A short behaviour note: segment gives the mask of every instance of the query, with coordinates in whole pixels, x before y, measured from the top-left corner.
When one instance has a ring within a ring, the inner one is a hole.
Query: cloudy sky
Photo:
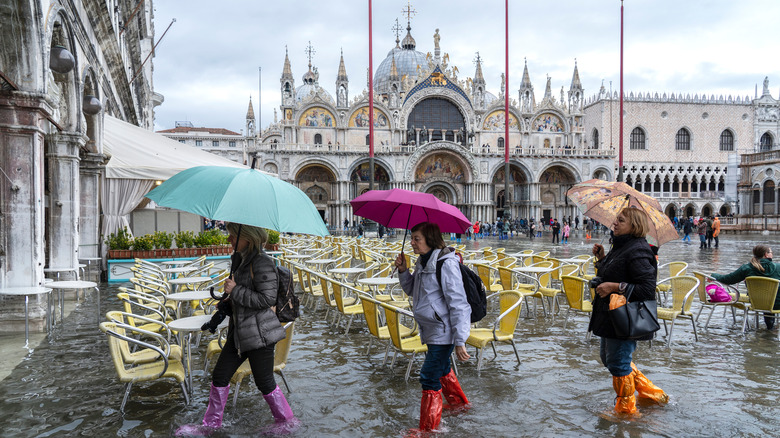
[[[273,121],[273,109],[280,105],[280,79],[287,45],[297,87],[308,67],[305,49],[310,40],[314,49],[313,64],[319,69],[321,86],[334,94],[340,52],[343,48],[352,97],[364,90],[368,60],[368,0],[297,0],[293,2],[261,0],[187,0],[154,0],[156,39],[160,38],[173,17],[177,20],[158,47],[154,63],[154,89],[165,96],[165,102],[156,109],[156,130],[174,127],[175,121],[188,120],[196,126],[221,127],[239,132],[243,127],[250,94],[258,115],[259,70],[262,66],[262,127]],[[777,39],[774,22],[780,14],[780,0],[626,0],[625,5],[624,77],[626,94],[630,91],[752,96],[767,75],[776,98],[780,87],[780,58],[776,54]],[[510,0],[510,91],[516,100],[525,57],[538,100],[549,74],[554,92],[564,86],[568,91],[576,58],[586,97],[596,94],[604,79],[605,87],[619,88],[619,46],[620,2],[616,0]],[[412,34],[421,53],[433,52],[433,32],[439,28],[441,50],[450,55],[450,63],[459,67],[461,79],[473,76],[475,51],[480,53],[488,89],[497,95],[504,66],[504,0],[453,0],[442,2],[413,0]],[[373,63],[375,70],[396,42],[392,28],[397,17],[405,28],[407,0],[373,0]]]

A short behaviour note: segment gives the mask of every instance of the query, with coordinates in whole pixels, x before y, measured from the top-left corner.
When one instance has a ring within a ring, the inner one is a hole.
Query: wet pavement
[[[478,374],[475,359],[460,365],[460,381],[473,406],[465,412],[443,414],[443,437],[581,436],[670,437],[689,436],[774,436],[780,426],[778,411],[780,376],[778,369],[778,332],[763,328],[741,335],[741,314],[736,325],[717,311],[707,331],[699,330],[699,342],[695,342],[689,322],[678,323],[671,348],[666,348],[663,327],[652,346],[642,341],[634,357],[639,369],[672,396],[668,406],[639,405],[641,417],[619,418],[611,414],[615,399],[610,374],[598,361],[598,337],[586,342],[587,316],[573,316],[564,331],[562,318],[521,318],[515,337],[521,360],[519,366],[510,345],[499,345],[497,359],[486,363]],[[104,335],[97,329],[98,315],[95,297],[87,296],[66,319],[9,373],[0,386],[1,436],[113,436],[132,437],[169,436],[179,424],[200,421],[207,402],[209,379],[202,371],[201,353],[195,355],[195,389],[192,403],[185,407],[179,386],[171,381],[136,384],[123,415],[118,412],[125,388],[117,380]],[[354,323],[349,335],[325,323],[323,305],[317,310],[305,309],[297,324],[291,353],[285,373],[293,391],[287,398],[304,425],[294,436],[399,437],[418,423],[420,387],[416,379],[422,357],[417,358],[408,384],[402,378],[408,360],[399,357],[394,370],[382,366],[381,348],[374,347],[371,356],[364,355],[368,337],[363,321]],[[726,272],[748,261],[753,245],[766,242],[777,247],[778,236],[726,235],[719,249],[699,250],[697,244],[668,243],[660,249],[661,261],[683,260],[690,264],[689,270]],[[212,436],[258,436],[258,430],[273,421],[269,411],[254,383],[243,383],[235,410],[228,404],[224,429]],[[549,235],[539,239],[516,238],[505,242],[492,238],[467,243],[469,247],[506,246],[508,252],[527,248],[551,250],[554,256],[561,258],[587,253],[600,236],[589,242],[575,235],[570,245],[549,245]],[[120,307],[115,296],[118,286],[102,285],[102,312]],[[3,337],[0,342],[6,344],[19,337]]]

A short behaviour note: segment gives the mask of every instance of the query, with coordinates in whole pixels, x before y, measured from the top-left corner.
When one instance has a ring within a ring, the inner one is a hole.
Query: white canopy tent
[[[181,171],[193,167],[206,165],[232,167],[248,167],[243,165],[184,144],[110,116],[106,115],[104,119],[103,152],[111,157],[106,167],[106,171],[102,180],[101,203],[104,218],[102,228],[104,237],[125,227],[129,227],[128,215],[135,209],[158,180],[166,180]]]

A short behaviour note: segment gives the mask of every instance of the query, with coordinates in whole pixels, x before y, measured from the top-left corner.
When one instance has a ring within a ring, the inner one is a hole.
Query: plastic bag
[[[732,297],[720,284],[712,283],[706,286],[706,292],[709,297],[709,302],[732,302]]]
[[[626,304],[626,300],[625,296],[618,294],[612,294],[611,293],[610,298],[609,310],[613,310],[620,307],[625,305]]]

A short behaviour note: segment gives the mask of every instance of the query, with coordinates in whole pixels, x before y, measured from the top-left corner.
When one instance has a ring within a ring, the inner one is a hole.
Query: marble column
[[[80,178],[80,199],[79,238],[78,256],[82,258],[89,257],[100,257],[101,240],[100,219],[100,207],[99,203],[100,195],[100,176],[105,168],[107,157],[102,154],[86,152],[82,154],[79,170]]]
[[[47,137],[47,149],[48,167],[46,171],[48,178],[49,199],[48,212],[49,267],[62,268],[72,268],[78,266],[79,222],[80,211],[79,204],[80,192],[79,151],[86,141],[81,133],[67,132],[61,132]]]
[[[45,118],[53,111],[42,94],[15,91],[0,94],[0,166],[6,175],[0,175],[0,225],[0,285],[7,287],[37,286],[43,284],[44,246],[44,209],[43,205],[44,191],[43,165],[44,161],[44,134],[49,125]]]
[[[764,214],[764,190],[762,187],[760,190],[759,188],[759,193],[760,197],[759,202],[759,214],[762,215]]]
[[[415,128],[415,146],[419,146],[420,144],[420,128]]]

